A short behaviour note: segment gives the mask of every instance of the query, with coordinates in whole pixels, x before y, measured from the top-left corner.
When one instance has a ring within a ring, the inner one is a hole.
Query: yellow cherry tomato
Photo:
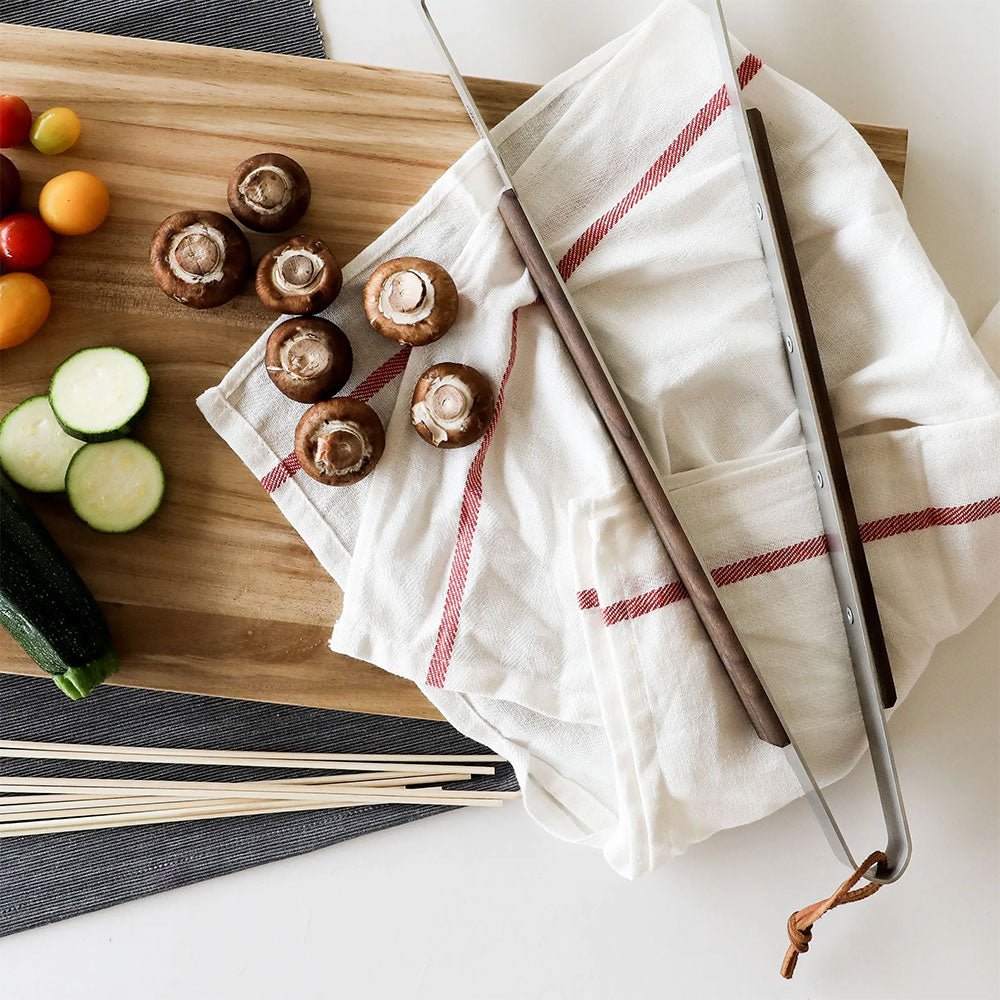
[[[69,236],[87,234],[98,228],[104,221],[109,211],[110,199],[107,188],[99,178],[88,172],[75,170],[58,175],[47,182],[40,192],[38,208],[43,221],[56,233]]]
[[[49,313],[51,301],[47,287],[39,278],[25,271],[0,275],[0,350],[16,347],[32,337],[43,324]]]
[[[81,125],[78,116],[71,109],[63,107],[55,107],[44,112],[35,119],[30,132],[31,144],[41,152],[48,155],[59,154],[71,148],[80,137]]]

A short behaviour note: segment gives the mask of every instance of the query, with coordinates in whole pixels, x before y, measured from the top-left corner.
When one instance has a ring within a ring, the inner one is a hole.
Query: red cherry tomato
[[[39,267],[47,261],[53,251],[53,239],[51,231],[38,217],[24,213],[17,213],[4,217],[0,222],[0,260],[7,271],[28,271]]]
[[[27,139],[32,123],[31,113],[29,107],[21,98],[12,95],[2,94],[0,98],[0,147],[5,148],[19,145]]]

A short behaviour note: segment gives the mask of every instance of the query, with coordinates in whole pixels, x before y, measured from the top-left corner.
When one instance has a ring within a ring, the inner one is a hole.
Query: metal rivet
[[[854,613],[851,607],[846,607],[845,612],[846,620],[849,625],[854,623]]]
[[[759,221],[763,221],[764,217],[764,213],[762,205],[760,203],[756,203],[755,206],[757,216]]]
[[[785,344],[786,350],[789,354],[793,352],[793,342],[790,336],[785,336]]]
[[[815,474],[815,477],[817,488],[822,489],[824,485],[824,479],[821,471],[817,470]]]

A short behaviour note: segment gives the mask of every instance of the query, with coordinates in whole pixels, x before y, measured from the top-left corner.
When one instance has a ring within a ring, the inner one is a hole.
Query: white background
[[[637,883],[626,883],[606,869],[596,853],[559,844],[534,828],[516,806],[439,817],[254,871],[239,874],[0,941],[0,997],[7,1000],[114,998],[383,998],[686,998],[907,998],[992,998],[1000,996],[998,933],[1000,603],[970,629],[944,645],[891,724],[916,847],[911,869],[901,881],[865,903],[825,918],[792,984],[778,979],[787,913],[831,890],[842,875],[801,801],[753,827],[723,833]],[[905,198],[914,227],[973,330],[1000,296],[1000,3],[989,0],[728,0],[729,24],[745,45],[854,120],[907,126],[911,130]],[[434,8],[465,72],[542,82],[650,13],[655,0],[434,0]],[[406,0],[318,0],[330,50],[337,59],[430,70],[439,68]],[[837,788],[837,802],[857,805],[871,789],[857,773]]]

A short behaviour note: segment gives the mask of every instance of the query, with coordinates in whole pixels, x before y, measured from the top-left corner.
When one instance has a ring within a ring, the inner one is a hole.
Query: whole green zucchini
[[[86,585],[67,560],[43,525],[21,498],[6,477],[0,474],[0,622],[42,669],[53,675],[56,685],[73,700],[83,697],[118,669],[118,659],[113,650],[106,620]]]

